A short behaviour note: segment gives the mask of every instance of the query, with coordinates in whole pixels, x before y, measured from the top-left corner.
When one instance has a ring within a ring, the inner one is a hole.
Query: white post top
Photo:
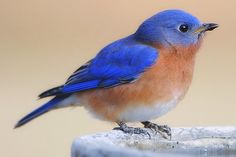
[[[163,139],[159,134],[155,134],[150,130],[148,130],[151,135],[151,140],[148,135],[126,134],[121,131],[117,130],[113,130],[108,132],[98,133],[81,137],[75,139],[72,145],[71,156],[74,157],[155,157],[159,154],[161,154],[161,157],[182,157],[182,154],[186,154],[190,157],[198,155],[212,155],[224,157],[224,155],[228,157],[236,157],[236,127],[196,127],[192,128],[172,128],[172,140]]]

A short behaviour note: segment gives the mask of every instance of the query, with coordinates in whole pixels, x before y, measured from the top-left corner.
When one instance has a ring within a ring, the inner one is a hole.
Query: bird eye
[[[189,26],[185,24],[183,24],[179,26],[179,31],[183,32],[184,33],[188,31],[189,30]]]

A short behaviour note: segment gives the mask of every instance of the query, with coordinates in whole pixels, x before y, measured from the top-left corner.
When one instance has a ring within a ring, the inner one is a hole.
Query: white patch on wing
[[[178,103],[178,99],[174,99],[166,103],[161,103],[163,104],[158,103],[155,105],[149,105],[151,106],[145,105],[136,105],[131,107],[127,109],[123,112],[120,114],[119,118],[121,121],[128,122],[137,122],[146,121],[157,118],[165,114],[169,111],[173,109],[176,105]]]

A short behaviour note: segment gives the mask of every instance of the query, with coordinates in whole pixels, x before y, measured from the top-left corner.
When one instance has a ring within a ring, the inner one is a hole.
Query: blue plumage
[[[134,82],[141,76],[143,72],[152,66],[158,59],[158,50],[151,46],[155,43],[165,47],[176,45],[181,45],[183,46],[196,44],[204,31],[196,34],[196,30],[203,27],[210,31],[218,26],[215,24],[209,24],[207,28],[206,25],[202,25],[198,19],[190,14],[180,10],[167,10],[153,16],[142,23],[138,29],[134,34],[110,44],[101,50],[97,55],[97,56],[82,66],[69,77],[65,84],[48,90],[39,95],[40,98],[51,96],[56,96],[52,100],[37,109],[24,117],[16,124],[16,128],[24,124],[42,114],[56,107],[62,101],[74,93],[99,88],[109,88],[123,84]],[[185,26],[187,28],[185,32],[181,30],[181,26]]]
[[[64,86],[60,92],[60,94],[72,93],[82,91],[91,89],[96,88],[97,88],[99,84],[99,80],[93,80],[91,81],[83,82],[75,84],[67,85]]]
[[[41,94],[40,97],[43,97],[55,95],[61,95],[70,93],[79,92],[91,89],[100,88],[107,88],[116,86],[122,84],[129,83],[134,81],[148,68],[156,61],[158,57],[158,53],[156,49],[150,46],[136,42],[134,36],[129,36],[129,37],[122,39],[111,44],[101,50],[96,57],[78,69],[75,73],[70,76],[65,85],[52,89]]]
[[[136,42],[134,37],[131,36],[115,42],[102,49],[98,55],[93,59],[81,67],[71,75],[65,84],[61,86],[53,88],[42,93],[38,96],[41,98],[49,96],[56,96],[52,100],[35,110],[21,119],[14,127],[18,127],[28,122],[42,114],[56,107],[63,100],[69,96],[73,93],[92,89],[101,88],[110,88],[119,85],[133,82],[138,79],[139,76],[157,60],[158,54],[157,50],[147,45]]]
[[[200,27],[202,24],[197,18],[190,14],[184,11],[180,10],[168,10],[161,12],[149,18],[141,24],[136,33],[139,39],[140,40],[144,42],[158,43],[164,46],[179,45],[186,46],[192,44],[196,44],[198,40],[198,34],[194,34],[193,31]],[[179,30],[179,26],[183,24],[187,24],[189,28],[187,32],[183,33]]]
[[[16,125],[15,124],[15,128],[19,127],[30,121],[35,118],[41,115],[55,107],[56,105],[67,97],[68,97],[68,95],[64,95],[62,96],[58,96],[54,98],[45,104],[36,109],[18,121]]]

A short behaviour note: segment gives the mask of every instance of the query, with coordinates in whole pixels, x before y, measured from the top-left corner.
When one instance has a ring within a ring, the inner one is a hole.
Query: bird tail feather
[[[57,106],[59,102],[60,102],[66,98],[68,96],[66,95],[62,96],[58,96],[54,98],[48,102],[41,106],[25,116],[16,123],[15,128],[17,128],[25,124],[41,115],[47,112]]]

